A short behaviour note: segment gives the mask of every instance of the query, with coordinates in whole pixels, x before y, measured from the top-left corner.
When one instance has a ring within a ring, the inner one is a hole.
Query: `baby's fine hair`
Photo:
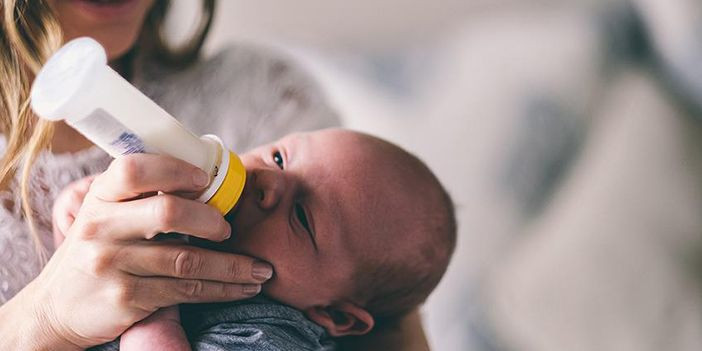
[[[403,191],[413,192],[413,218],[402,218],[403,221],[412,222],[407,226],[397,228],[401,233],[386,233],[393,225],[381,226],[380,232],[373,235],[390,235],[398,244],[409,245],[410,256],[398,258],[397,255],[380,255],[366,259],[357,271],[354,282],[357,297],[362,297],[364,308],[376,319],[376,325],[381,325],[403,315],[424,302],[438,284],[445,272],[456,245],[457,226],[453,201],[438,179],[420,159],[396,145],[371,136],[371,142],[379,143],[381,152],[391,152],[394,162],[388,162],[383,166],[401,168],[392,174],[405,174],[411,185],[403,185],[403,179],[393,179]],[[393,221],[390,216],[386,221]],[[408,227],[411,233],[405,232]]]

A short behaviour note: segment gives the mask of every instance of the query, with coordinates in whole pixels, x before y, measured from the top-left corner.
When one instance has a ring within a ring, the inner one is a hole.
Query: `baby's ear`
[[[305,312],[311,320],[325,328],[332,337],[337,337],[355,335],[362,335],[367,333],[374,327],[374,319],[366,310],[349,302],[342,302],[329,306],[316,306],[306,309]]]

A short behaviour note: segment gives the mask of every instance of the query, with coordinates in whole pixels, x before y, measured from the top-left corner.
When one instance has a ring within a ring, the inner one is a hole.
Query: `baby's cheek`
[[[272,279],[264,285],[262,290],[264,294],[276,300],[301,310],[320,304],[323,300],[324,283],[322,283],[323,279],[314,279],[308,275],[301,272],[291,272],[281,268],[280,272],[277,270]]]

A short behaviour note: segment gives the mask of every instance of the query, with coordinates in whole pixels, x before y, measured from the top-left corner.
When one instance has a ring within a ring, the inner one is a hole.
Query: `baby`
[[[247,301],[223,304],[191,305],[161,310],[124,333],[121,339],[122,350],[195,349],[219,350],[232,349],[333,349],[332,337],[366,334],[382,322],[398,317],[422,303],[438,283],[446,269],[455,244],[456,230],[453,206],[449,197],[435,176],[420,160],[395,145],[368,135],[339,129],[332,129],[288,136],[240,156],[248,172],[245,190],[235,212],[228,219],[232,226],[232,238],[220,243],[200,243],[209,248],[243,254],[262,259],[273,265],[275,274],[262,288],[262,296]],[[117,347],[114,343],[101,346],[107,349]]]

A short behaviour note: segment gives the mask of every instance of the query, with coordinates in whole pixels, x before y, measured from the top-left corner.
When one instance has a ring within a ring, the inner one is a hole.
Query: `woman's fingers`
[[[131,154],[116,159],[112,162],[107,170],[96,178],[91,186],[91,191],[94,196],[104,201],[113,202],[134,199],[145,193],[160,191],[167,193],[174,192],[195,192],[203,190],[209,182],[209,176],[202,170],[184,161],[168,156],[148,154]]]
[[[258,294],[261,290],[261,285],[252,284],[235,284],[216,282],[204,280],[182,279],[177,279],[161,277],[152,277],[150,278],[139,278],[133,289],[133,301],[140,301],[144,306],[140,307],[150,309],[165,307],[183,303],[201,303],[234,301],[249,298]]]
[[[127,250],[121,250],[115,258],[118,268],[130,274],[145,277],[151,277],[155,276],[216,281],[226,283],[249,284],[260,284],[272,277],[273,270],[270,264],[249,257],[214,251],[183,245],[172,245],[155,243],[151,245],[130,246]]]
[[[189,235],[212,241],[221,241],[231,237],[231,226],[217,210],[210,206],[194,200],[190,200],[171,195],[159,195],[130,202],[130,206],[121,206],[127,217],[138,219],[125,226],[125,230],[131,229],[131,233],[141,233],[143,237],[149,239],[159,233],[166,233],[175,232]],[[146,212],[150,215],[145,216]]]
[[[210,206],[193,200],[184,199],[173,195],[164,194],[122,203],[103,203],[84,217],[75,220],[83,226],[75,229],[87,237],[104,236],[117,240],[150,239],[160,233],[166,233],[175,232],[189,235],[212,241],[221,241],[231,237],[231,227],[217,210]]]

